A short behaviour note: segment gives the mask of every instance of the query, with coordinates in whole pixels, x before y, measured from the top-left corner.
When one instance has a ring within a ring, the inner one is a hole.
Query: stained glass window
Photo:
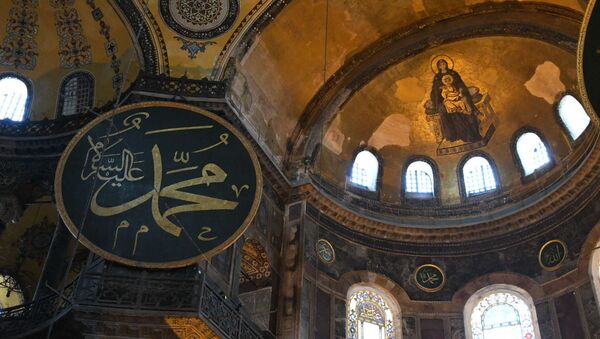
[[[349,301],[347,313],[347,339],[391,339],[395,338],[393,315],[388,305],[382,297],[376,292],[369,290],[359,290],[352,294]]]
[[[27,103],[29,96],[29,91],[27,86],[24,81],[16,77],[8,76],[0,78],[0,119],[9,119],[15,121],[22,121],[24,118],[26,113]]]
[[[525,132],[517,139],[516,150],[524,171],[524,175],[528,175],[533,173],[538,169],[544,166],[550,162],[550,158],[546,147],[538,135],[532,132]]]
[[[352,184],[370,191],[376,191],[377,178],[379,169],[379,162],[373,153],[365,150],[357,154],[353,164],[350,180]]]
[[[78,72],[72,74],[66,78],[61,85],[60,96],[58,107],[58,116],[66,116],[85,113],[88,109],[92,107],[94,102],[94,81],[91,75],[86,72]]]
[[[434,190],[434,180],[433,171],[431,165],[424,161],[414,161],[409,165],[407,169],[405,178],[406,182],[406,193],[415,193],[428,194],[433,196]]]
[[[579,101],[571,95],[566,95],[559,101],[558,110],[559,116],[566,127],[572,139],[575,140],[583,133],[591,121],[589,116]]]
[[[471,333],[473,339],[536,339],[532,313],[525,300],[515,293],[508,291],[499,291],[487,295],[477,303],[470,316]]]
[[[462,170],[466,195],[471,196],[495,190],[497,185],[493,170],[488,160],[480,156],[473,156],[467,161],[465,163]]]

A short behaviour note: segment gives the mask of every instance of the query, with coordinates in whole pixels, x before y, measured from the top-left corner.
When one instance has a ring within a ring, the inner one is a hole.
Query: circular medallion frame
[[[329,265],[334,263],[336,259],[335,249],[334,249],[332,244],[327,240],[325,239],[320,239],[316,242],[315,251],[317,252],[317,256],[322,263]],[[328,250],[330,251],[331,259],[328,260],[328,259],[324,257],[321,250],[322,246]]]
[[[159,10],[163,19],[169,28],[181,35],[187,38],[205,40],[214,38],[223,34],[230,30],[237,19],[240,9],[239,0],[222,0],[228,2],[227,11],[224,19],[213,28],[210,28],[206,30],[195,30],[190,27],[185,27],[176,20],[173,13],[171,11],[171,3],[175,1],[183,1],[181,0],[159,0]]]
[[[110,111],[94,119],[76,133],[65,149],[58,163],[54,181],[56,205],[60,216],[68,230],[86,247],[95,253],[109,260],[130,266],[146,268],[174,268],[183,267],[209,258],[223,251],[237,241],[250,225],[258,210],[262,194],[263,179],[259,160],[251,144],[239,130],[224,119],[208,111],[192,106],[178,103],[154,101],[128,105]],[[107,120],[125,112],[137,110],[147,108],[172,108],[186,110],[214,121],[234,135],[246,151],[255,171],[255,186],[252,203],[246,216],[235,232],[219,245],[204,253],[179,260],[164,262],[151,262],[128,259],[114,254],[101,248],[85,237],[71,218],[67,210],[63,196],[63,177],[65,166],[70,154],[79,143],[93,128]]]
[[[541,246],[538,255],[538,263],[544,270],[549,271],[555,271],[559,269],[562,265],[566,259],[568,255],[568,248],[565,242],[559,239],[554,239],[549,241],[548,241]],[[549,249],[550,246],[556,244],[562,246],[563,254],[558,263],[553,266],[549,266],[544,263],[543,255],[545,250]]]
[[[442,290],[446,283],[446,276],[443,270],[439,266],[432,264],[424,264],[415,269],[413,276],[416,286],[423,291],[429,293],[434,293]],[[426,286],[422,285],[418,278],[419,274],[426,270],[434,270],[438,272],[441,276],[441,282],[435,287],[430,288]]]

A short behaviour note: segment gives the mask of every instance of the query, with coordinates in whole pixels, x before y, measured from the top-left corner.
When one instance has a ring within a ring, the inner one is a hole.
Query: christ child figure
[[[454,85],[454,78],[449,74],[442,76],[442,81],[441,94],[443,98],[443,103],[448,113],[456,113],[471,114],[471,110],[461,89],[457,89]]]

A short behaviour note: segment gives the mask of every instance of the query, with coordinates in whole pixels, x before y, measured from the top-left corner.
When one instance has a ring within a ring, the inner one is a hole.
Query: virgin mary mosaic
[[[438,144],[437,155],[453,154],[468,151],[485,146],[488,142],[495,130],[496,116],[491,105],[491,100],[488,94],[484,92],[479,88],[474,86],[468,86],[462,78],[458,71],[454,70],[454,61],[446,55],[441,55],[433,58],[431,64],[434,75],[429,99],[425,106],[427,119],[435,132]]]

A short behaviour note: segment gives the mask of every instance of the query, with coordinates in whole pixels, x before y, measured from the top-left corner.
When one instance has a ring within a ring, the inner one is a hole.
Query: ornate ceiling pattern
[[[262,282],[269,279],[272,273],[268,256],[264,248],[258,240],[250,239],[246,241],[242,250],[241,261],[242,274],[240,274],[240,284],[252,281],[255,283]]]

